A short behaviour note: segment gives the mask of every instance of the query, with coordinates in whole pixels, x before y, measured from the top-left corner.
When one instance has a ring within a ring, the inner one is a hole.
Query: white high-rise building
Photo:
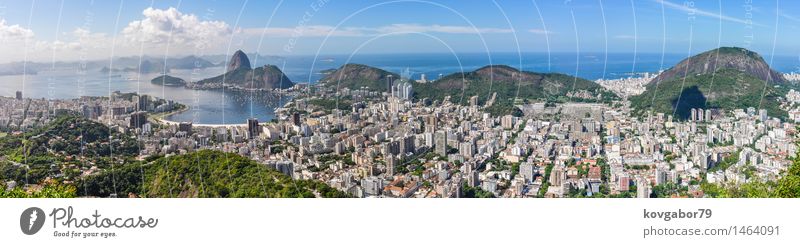
[[[532,181],[534,177],[534,168],[533,164],[525,162],[525,163],[520,164],[520,168],[519,174],[524,178],[526,182],[532,182]]]
[[[697,121],[700,121],[701,122],[705,120],[704,115],[704,110],[699,108],[697,110]]]
[[[401,83],[396,83],[392,86],[391,91],[391,95],[394,97],[405,100],[411,100],[413,97],[413,87],[411,83],[405,82],[399,82]]]

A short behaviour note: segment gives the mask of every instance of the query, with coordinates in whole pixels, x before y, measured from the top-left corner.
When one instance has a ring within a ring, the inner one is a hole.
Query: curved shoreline
[[[161,124],[164,124],[172,126],[178,126],[181,122],[172,121],[170,120],[166,120],[165,118],[172,115],[182,113],[188,111],[190,107],[186,107],[183,109],[160,114],[157,116],[152,116],[153,120]],[[246,127],[248,124],[196,124],[192,123],[192,127],[207,127],[216,128],[221,127],[225,128],[242,127]]]

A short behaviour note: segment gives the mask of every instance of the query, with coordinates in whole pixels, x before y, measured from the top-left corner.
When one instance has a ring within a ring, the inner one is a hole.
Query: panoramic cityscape
[[[612,15],[632,6],[602,2],[605,35],[579,34],[576,16],[582,6],[569,3],[542,3],[535,8],[563,12],[571,20],[540,13],[535,26],[500,28],[433,22],[423,16],[448,10],[442,3],[410,2],[404,4],[427,6],[414,22],[370,23],[371,18],[328,16],[326,7],[354,12],[385,7],[389,2],[366,4],[313,1],[287,7],[299,11],[301,23],[294,28],[281,26],[260,28],[245,26],[256,18],[261,26],[266,17],[243,16],[244,25],[219,16],[231,12],[227,8],[201,13],[206,6],[152,6],[119,6],[128,22],[102,34],[96,21],[67,24],[76,26],[74,43],[59,37],[66,29],[56,30],[55,41],[37,41],[48,36],[13,14],[0,14],[0,34],[9,39],[0,71],[0,197],[209,198],[736,198],[800,197],[800,162],[797,145],[800,116],[800,58],[774,55],[777,48],[781,54],[799,54],[796,44],[776,42],[778,34],[761,34],[761,39],[741,41],[740,32],[763,32],[757,27],[776,15],[798,22],[779,12],[755,21],[702,10],[700,6],[664,1],[642,2],[638,8],[645,14],[657,10],[659,17],[646,16],[628,29],[628,21]],[[667,37],[665,33],[692,30],[688,39]],[[476,3],[462,9],[469,16],[476,15],[483,4]],[[610,30],[634,30],[633,40],[624,32],[607,37]],[[713,31],[713,40],[690,37]],[[668,15],[675,27],[661,27]],[[481,36],[479,43],[459,35]],[[512,19],[526,14],[508,10]],[[513,32],[515,52],[508,49]],[[443,45],[440,50],[428,50],[433,45]],[[478,25],[495,22],[476,19]],[[109,18],[101,13],[88,18]],[[527,30],[517,38],[516,30]]]

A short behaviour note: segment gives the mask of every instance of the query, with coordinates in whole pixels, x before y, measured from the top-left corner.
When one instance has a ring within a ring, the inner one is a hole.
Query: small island
[[[186,81],[180,78],[167,75],[163,75],[155,78],[151,80],[151,83],[158,85],[169,86],[184,86],[186,85]]]

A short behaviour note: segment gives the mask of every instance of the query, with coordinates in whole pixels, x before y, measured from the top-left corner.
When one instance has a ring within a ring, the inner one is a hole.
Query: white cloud
[[[192,14],[184,14],[172,7],[166,10],[160,9],[148,8],[143,11],[144,19],[131,22],[123,29],[122,34],[129,42],[136,43],[144,42],[149,44],[164,45],[168,43],[175,46],[190,46],[197,49],[203,49],[218,43],[227,41],[234,31],[228,24],[222,21],[202,21],[196,16]]]
[[[265,30],[261,28],[250,28],[243,30],[246,35],[259,35],[264,34],[268,37],[323,37],[327,36],[338,37],[347,37],[372,36],[393,33],[431,33],[454,34],[470,34],[507,33],[511,33],[512,29],[490,28],[482,28],[466,26],[429,25],[411,24],[393,24],[377,27],[341,27],[337,29],[333,26],[320,25],[304,26],[294,28],[278,27],[270,27]]]
[[[34,36],[34,32],[30,29],[24,28],[16,24],[14,25],[8,25],[5,19],[0,19],[0,39],[3,41],[16,41],[31,38]]]
[[[50,61],[54,55],[63,60],[88,59],[101,59],[110,56],[134,56],[143,53],[147,55],[162,55],[167,51],[172,56],[194,54],[201,50],[206,54],[218,53],[223,51],[222,47],[229,42],[238,46],[244,47],[263,34],[270,38],[324,37],[329,35],[333,37],[369,37],[394,33],[416,33],[468,35],[483,34],[499,34],[512,33],[513,29],[477,27],[454,25],[396,24],[369,27],[359,26],[348,26],[336,28],[328,25],[313,25],[294,27],[244,28],[233,27],[223,21],[213,20],[204,20],[194,14],[181,12],[174,8],[161,9],[147,8],[142,11],[142,16],[127,23],[119,33],[95,33],[88,29],[78,28],[60,34],[57,40],[41,40],[36,38],[33,31],[16,25],[8,25],[5,20],[0,19],[0,41],[8,42],[6,46],[0,46],[0,53],[5,55],[1,60],[19,60],[20,56],[32,61]],[[29,42],[29,46],[24,43]]]
[[[70,32],[63,33],[62,38],[54,41],[45,41],[39,40],[35,41],[33,48],[33,52],[40,51],[52,52],[54,50],[58,52],[80,51],[84,49],[89,49],[93,50],[105,48],[110,48],[111,40],[103,33],[92,33],[91,31],[81,28],[77,28]]]

